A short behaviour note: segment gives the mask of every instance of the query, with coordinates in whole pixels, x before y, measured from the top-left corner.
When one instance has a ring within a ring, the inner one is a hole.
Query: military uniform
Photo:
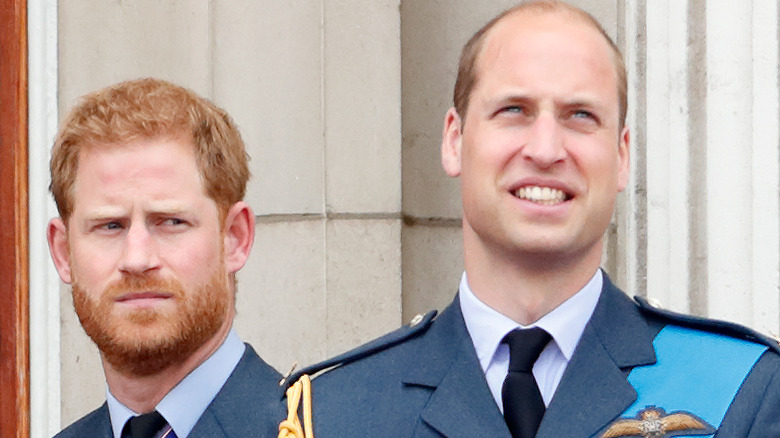
[[[726,437],[780,437],[780,355],[775,342],[741,326],[662,311],[639,299],[634,302],[605,277],[600,299],[541,422],[537,438],[648,436],[658,437],[692,435]],[[340,437],[510,437],[502,415],[488,388],[456,298],[440,315],[428,314],[409,325],[343,355],[302,370],[287,381],[293,383],[301,373],[315,375],[312,388],[315,437],[319,438]],[[696,365],[682,361],[683,369],[669,370],[661,366],[668,362],[668,352],[660,362],[654,342],[662,334],[672,341],[671,352],[682,351],[672,343],[682,336],[711,338],[714,346],[736,344],[754,351],[754,357],[743,358],[738,353],[744,372],[721,404],[721,418],[704,418],[705,408],[693,402],[725,397],[709,389],[719,386],[719,358],[702,360],[716,376],[685,380],[675,387],[663,386],[668,374],[686,377],[687,367],[698,373]],[[638,394],[632,382],[634,377],[650,388],[646,395]]]
[[[276,437],[278,432],[278,424],[285,416],[283,407],[279,402],[281,395],[281,389],[278,385],[281,375],[261,359],[250,345],[246,343],[246,348],[243,356],[222,388],[195,425],[187,438],[217,438]],[[90,437],[113,438],[107,404],[104,403],[101,407],[74,423],[58,434],[55,438],[77,438]]]

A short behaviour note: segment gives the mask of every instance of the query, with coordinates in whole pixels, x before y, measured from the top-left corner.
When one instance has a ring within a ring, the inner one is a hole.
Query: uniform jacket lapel
[[[420,353],[408,370],[403,384],[428,388],[433,391],[429,400],[421,414],[422,423],[415,436],[430,436],[430,428],[447,437],[464,437],[487,436],[499,438],[510,437],[502,416],[487,386],[472,343],[464,323],[457,296],[452,304],[440,314],[426,336],[426,342],[421,346]]]
[[[543,419],[537,437],[541,438],[576,437],[592,437],[608,425],[636,400],[637,394],[625,378],[633,367],[655,363],[655,355],[652,345],[654,334],[640,314],[636,305],[623,293],[614,286],[605,275],[602,293],[593,315],[585,330]]]
[[[109,412],[106,402],[101,407],[92,412],[56,435],[55,438],[77,438],[85,436],[100,438],[113,438],[113,433],[111,425]]]
[[[190,434],[188,438],[233,438],[256,437],[277,437],[278,425],[286,416],[281,401],[282,391],[278,384],[281,375],[260,359],[252,347],[247,344],[245,353],[228,380],[204,413]]]
[[[97,437],[113,438],[113,432],[108,407],[105,402],[96,412],[91,421],[86,422],[83,426],[83,430]]]

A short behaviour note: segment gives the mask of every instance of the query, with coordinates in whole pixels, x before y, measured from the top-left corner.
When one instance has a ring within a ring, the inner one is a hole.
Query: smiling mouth
[[[535,186],[525,186],[518,189],[514,192],[514,196],[518,198],[542,205],[558,205],[572,198],[562,190],[549,187]]]

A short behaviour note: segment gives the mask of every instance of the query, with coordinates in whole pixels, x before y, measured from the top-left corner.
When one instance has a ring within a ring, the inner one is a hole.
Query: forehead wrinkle
[[[542,104],[546,101],[551,101],[556,108],[567,108],[580,106],[595,109],[604,112],[611,112],[612,106],[617,113],[619,97],[616,86],[614,92],[604,93],[594,90],[594,82],[592,78],[599,75],[610,75],[614,80],[614,71],[607,65],[600,65],[591,57],[586,57],[585,61],[591,66],[591,73],[580,78],[564,78],[564,82],[556,81],[540,82],[533,78],[539,76],[539,72],[530,72],[528,76],[533,83],[527,88],[521,83],[526,81],[526,77],[522,76],[518,79],[518,71],[512,69],[510,64],[501,66],[493,70],[493,74],[483,77],[481,83],[476,86],[474,90],[481,89],[481,92],[475,92],[472,96],[489,105],[496,105],[517,102],[527,102],[535,104]],[[496,58],[497,62],[501,57]]]
[[[556,99],[556,105],[563,107],[579,107],[602,108],[605,106],[603,100],[592,93],[582,93],[582,94],[573,96],[570,98],[566,98]]]
[[[570,93],[559,97],[551,97],[556,107],[585,107],[602,108],[604,104],[597,94],[587,91]],[[518,89],[503,92],[501,91],[497,92],[493,98],[489,96],[484,100],[490,104],[499,104],[519,102],[530,102],[535,103],[539,101],[547,99],[547,97],[538,95],[541,93],[528,90]]]

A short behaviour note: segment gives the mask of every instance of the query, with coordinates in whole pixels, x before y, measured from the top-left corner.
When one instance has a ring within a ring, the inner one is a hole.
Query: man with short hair
[[[73,303],[83,328],[99,348],[107,384],[107,403],[59,433],[58,437],[154,438],[161,437],[275,437],[278,424],[284,414],[280,407],[279,373],[262,361],[249,344],[243,344],[231,326],[235,314],[236,274],[247,261],[254,238],[254,212],[243,200],[249,175],[248,158],[240,135],[230,116],[212,103],[179,86],[152,78],[123,82],[84,96],[65,118],[55,141],[51,161],[51,189],[61,216],[50,221],[47,232],[51,255],[62,280],[72,286]]]
[[[558,1],[529,1],[500,15],[475,34],[462,51],[453,106],[445,115],[441,153],[445,173],[460,178],[463,207],[463,242],[465,269],[456,299],[440,315],[415,318],[412,324],[355,350],[301,371],[315,376],[312,385],[315,436],[428,437],[498,437],[531,438],[716,436],[723,437],[780,437],[780,358],[776,344],[743,327],[652,309],[644,300],[631,301],[600,269],[604,234],[612,216],[617,194],[626,187],[629,175],[629,130],[626,126],[626,73],[620,53],[596,20],[580,9]]]

